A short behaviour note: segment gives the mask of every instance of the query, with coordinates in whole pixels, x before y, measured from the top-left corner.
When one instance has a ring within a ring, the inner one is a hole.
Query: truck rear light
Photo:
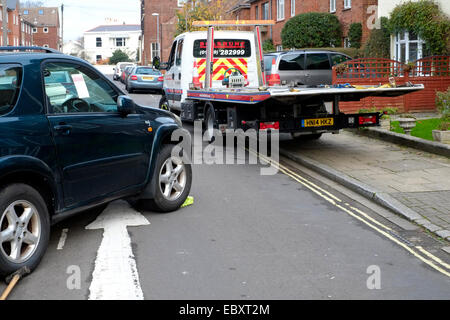
[[[136,75],[132,75],[130,78],[130,79],[136,81],[134,80],[138,80],[138,77]]]
[[[279,130],[279,122],[261,122],[260,125],[260,130],[266,130],[270,129],[275,130]]]
[[[158,77],[158,81],[163,82],[164,81],[164,77],[163,76],[159,76],[161,77]]]
[[[376,124],[377,122],[377,117],[375,116],[359,116],[359,123],[360,125],[371,124]]]

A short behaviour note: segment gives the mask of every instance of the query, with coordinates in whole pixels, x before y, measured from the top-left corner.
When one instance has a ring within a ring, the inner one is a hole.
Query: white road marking
[[[61,236],[57,246],[57,250],[63,250],[67,237],[67,236],[69,229],[66,228],[62,230]]]
[[[99,215],[95,221],[85,228],[89,230],[104,229],[103,239],[97,253],[94,270],[90,287],[89,300],[144,300],[143,293],[140,285],[138,272],[131,245],[131,240],[127,230],[127,226],[141,226],[150,224],[148,220],[138,212],[131,208],[127,202],[123,201],[117,201],[112,203]]]

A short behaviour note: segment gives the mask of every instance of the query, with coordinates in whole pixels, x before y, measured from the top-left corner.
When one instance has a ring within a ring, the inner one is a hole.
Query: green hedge
[[[287,21],[281,32],[282,44],[284,48],[293,48],[316,47],[321,48],[326,47],[341,46],[342,32],[340,23],[338,19],[335,15],[328,13],[311,12],[295,16]]]

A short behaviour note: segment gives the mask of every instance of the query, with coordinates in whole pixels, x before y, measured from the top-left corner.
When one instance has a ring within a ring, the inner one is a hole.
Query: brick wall
[[[362,44],[368,38],[370,31],[367,26],[367,21],[370,15],[366,13],[369,5],[377,5],[378,0],[353,0],[351,9],[344,9],[344,0],[336,0],[336,10],[335,14],[341,22],[343,31],[343,39],[348,36],[348,31],[351,24],[355,22],[361,23],[363,27],[363,31]],[[256,7],[258,7],[259,17],[261,19],[262,5],[265,3],[269,3],[271,10],[271,15],[270,19],[276,20],[275,26],[267,28],[267,32],[263,33],[263,39],[273,38],[274,46],[281,45],[281,32],[285,24],[291,17],[291,0],[285,0],[284,19],[277,22],[277,0],[257,0],[255,1],[251,1],[250,16],[251,19],[256,19]],[[295,0],[295,15],[310,12],[330,12],[330,0]],[[344,41],[342,41],[342,46],[344,45]]]
[[[161,56],[161,61],[167,61],[170,53],[170,49],[173,41],[177,22],[176,13],[179,9],[177,0],[167,0],[163,1],[155,0],[144,1],[144,8],[143,33],[144,39],[142,59],[142,63],[146,65],[152,63],[151,52],[151,44],[157,42],[157,17],[152,15],[152,13],[159,13],[160,34]]]
[[[37,32],[33,34],[33,38],[35,46],[42,46],[47,45],[51,48],[59,50],[59,34],[58,36],[59,31],[57,27],[46,27],[38,26],[40,27],[36,27],[37,31]],[[48,32],[44,34],[44,28],[48,28]]]

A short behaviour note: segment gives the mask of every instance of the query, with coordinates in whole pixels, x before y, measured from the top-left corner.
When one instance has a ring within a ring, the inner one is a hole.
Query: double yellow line
[[[257,156],[265,162],[273,166],[286,175],[290,177],[310,190],[344,212],[365,224],[374,230],[398,245],[429,266],[450,278],[450,265],[444,262],[420,246],[416,246],[413,248],[402,242],[392,235],[395,232],[387,226],[372,218],[361,210],[351,206],[332,194],[278,162],[253,150],[247,149],[248,151]]]

